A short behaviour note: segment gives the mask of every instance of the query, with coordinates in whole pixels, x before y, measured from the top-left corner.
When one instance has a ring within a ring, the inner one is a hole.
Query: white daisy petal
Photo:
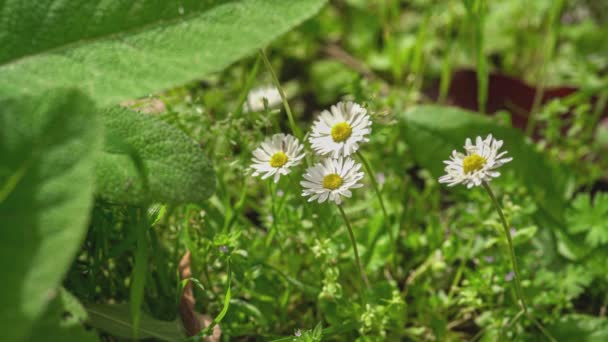
[[[358,183],[364,176],[364,172],[358,172],[361,166],[349,157],[340,157],[336,159],[327,158],[307,169],[304,175],[304,179],[300,183],[303,188],[302,196],[311,196],[308,201],[318,200],[319,204],[327,200],[341,205],[342,197],[352,197],[351,189],[358,188],[364,185]]]
[[[439,183],[445,183],[449,187],[459,184],[463,184],[469,188],[480,185],[484,182],[488,182],[492,179],[500,176],[500,172],[494,170],[512,160],[512,157],[505,157],[506,151],[498,152],[503,145],[503,141],[495,139],[490,133],[485,139],[477,136],[474,144],[471,139],[467,138],[464,146],[465,154],[455,151],[452,152],[449,160],[444,161],[446,174],[442,176],[438,179]]]
[[[275,183],[279,181],[281,175],[288,175],[292,167],[300,164],[305,155],[303,152],[303,145],[293,136],[280,133],[267,138],[257,149],[253,151],[252,165],[250,167],[253,176],[261,176],[262,179],[266,179],[272,176]]]
[[[323,111],[319,116],[313,125],[312,132],[309,139],[312,148],[317,154],[333,158],[346,157],[354,153],[358,150],[360,143],[369,141],[367,137],[371,132],[371,120],[366,109],[353,102],[339,102],[328,110]]]

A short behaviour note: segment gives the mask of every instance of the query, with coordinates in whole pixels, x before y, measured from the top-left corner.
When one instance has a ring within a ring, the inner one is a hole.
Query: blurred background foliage
[[[220,324],[222,340],[334,340],[338,341],[421,340],[537,340],[544,338],[526,317],[511,321],[519,312],[498,219],[483,191],[441,188],[435,179],[451,149],[459,149],[465,138],[495,131],[519,166],[508,166],[494,185],[511,225],[526,293],[534,314],[557,340],[608,340],[608,277],[606,273],[608,230],[607,164],[608,128],[605,117],[608,94],[608,7],[595,0],[398,1],[330,0],[319,14],[265,48],[302,130],[306,131],[318,113],[344,98],[364,104],[373,115],[374,125],[370,143],[362,151],[371,162],[386,201],[390,219],[385,221],[369,181],[346,204],[373,289],[362,306],[355,285],[358,280],[343,222],[333,206],[306,203],[300,196],[300,169],[274,186],[248,175],[251,152],[268,134],[290,131],[281,104],[255,112],[243,110],[243,95],[256,88],[273,84],[272,77],[257,54],[241,60],[230,67],[198,81],[124,104],[162,120],[194,139],[214,163],[218,189],[210,200],[187,205],[155,205],[145,208],[96,200],[88,235],[63,285],[89,309],[89,317],[140,296],[143,307],[141,327],[157,333],[143,336],[163,340],[161,321],[179,320],[182,286],[178,265],[186,251],[190,251],[196,311],[214,318],[227,307]],[[138,257],[146,263],[140,295],[131,293]],[[105,341],[120,340],[118,327],[93,321]],[[396,249],[392,249],[384,226],[398,234]],[[424,130],[435,130],[442,139],[422,136]],[[479,115],[448,107],[460,107],[476,111],[483,102]]]

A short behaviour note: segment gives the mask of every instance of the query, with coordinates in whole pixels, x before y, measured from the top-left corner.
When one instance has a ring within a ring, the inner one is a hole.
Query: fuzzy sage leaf
[[[8,0],[3,3],[0,13],[0,44],[3,48],[0,55],[0,97],[6,94],[26,94],[52,88],[76,86],[90,94],[102,105],[116,104],[121,101],[179,85],[210,73],[219,71],[236,61],[256,51],[318,11],[326,0],[206,0],[167,1],[153,0],[122,1],[46,0],[32,1]]]
[[[112,107],[101,112],[106,131],[104,151],[98,158],[96,170],[97,178],[97,192],[101,197],[110,201],[131,204],[138,204],[148,202],[179,203],[204,201],[213,193],[215,188],[215,176],[210,162],[195,143],[178,129],[156,118],[121,107]]]
[[[58,90],[34,97],[0,100],[0,109],[0,215],[1,219],[0,240],[0,268],[2,272],[2,290],[0,294],[0,320],[2,327],[3,339],[7,341],[18,341],[22,339],[53,297],[57,287],[84,237],[93,199],[95,158],[101,146],[101,125],[94,114],[94,107],[90,100],[79,92],[66,90]]]

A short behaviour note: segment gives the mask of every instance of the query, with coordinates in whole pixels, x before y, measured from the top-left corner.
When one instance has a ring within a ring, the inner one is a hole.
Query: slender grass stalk
[[[460,261],[459,266],[451,284],[449,291],[447,296],[448,302],[451,302],[457,287],[460,282],[461,279],[466,265],[466,259],[463,257]],[[473,245],[473,240],[470,240],[467,246],[467,250],[471,250]]]
[[[473,23],[474,35],[474,43],[476,56],[477,78],[477,84],[478,92],[477,96],[478,104],[478,111],[485,114],[488,94],[488,70],[486,57],[484,51],[484,28],[486,5],[485,0],[463,0],[467,13],[470,22]]]
[[[449,90],[451,82],[452,70],[452,59],[453,45],[450,40],[447,45],[446,50],[446,54],[442,62],[442,69],[441,67],[439,94],[438,102],[441,104],[445,104],[446,100]]]
[[[533,323],[549,341],[553,342],[557,342],[557,340],[545,329],[541,323],[536,320],[529,312],[527,315],[528,317]]]
[[[595,105],[595,108],[593,112],[592,117],[590,121],[587,129],[584,135],[584,139],[590,140],[592,139],[597,125],[608,103],[608,92],[603,92],[598,95],[598,99]],[[608,85],[608,82],[605,84]]]
[[[141,316],[141,308],[144,298],[145,290],[146,276],[148,269],[149,245],[147,239],[147,232],[149,224],[143,209],[138,208],[132,210],[131,214],[135,218],[133,224],[137,230],[136,234],[137,238],[134,267],[131,274],[130,295],[130,309],[132,324],[132,336],[135,340],[139,335]]]
[[[370,284],[361,263],[355,238],[351,225],[342,206],[337,204],[339,210],[342,215],[346,225],[353,248],[355,256],[357,266],[361,277],[365,285],[369,290]]]
[[[234,208],[230,211],[230,215],[226,215],[226,219],[225,219],[222,231],[225,232],[229,232],[241,214],[244,207],[247,196],[247,192],[246,179],[243,179],[243,183],[241,191],[238,202],[235,204]]]
[[[204,329],[199,332],[196,336],[191,338],[192,341],[200,341],[203,337],[208,336],[212,334],[215,327],[217,325],[222,321],[226,314],[230,306],[231,294],[232,270],[231,259],[229,256],[227,259],[227,279],[226,292],[224,297],[222,309],[209,325]]]
[[[259,51],[260,55],[266,66],[281,97],[285,110],[287,114],[289,124],[293,134],[297,138],[301,141],[303,137],[301,132],[297,126],[294,120],[292,111],[287,100],[287,98],[283,89],[273,68],[263,49]]]
[[[547,338],[551,341],[556,341],[551,335],[533,315],[529,312],[527,303],[524,297],[521,285],[521,278],[516,261],[514,248],[509,228],[502,210],[492,190],[487,182],[483,182],[482,185],[487,192],[491,199],[495,208],[499,215],[507,239],[510,257],[515,276],[514,278],[516,286],[516,290],[523,312],[541,332]]]
[[[251,70],[248,75],[246,80],[245,85],[242,90],[237,101],[237,105],[234,111],[235,117],[239,118],[242,113],[244,104],[256,78],[262,60],[262,56],[258,56]]]
[[[532,136],[536,125],[537,113],[542,103],[545,91],[546,75],[547,65],[554,55],[559,29],[561,13],[564,4],[564,0],[558,0],[554,1],[549,13],[548,26],[542,59],[542,63],[537,76],[537,85],[533,102],[526,127],[526,135]]]
[[[439,94],[438,101],[440,104],[444,104],[446,100],[449,90],[451,81],[452,67],[452,56],[455,49],[454,46],[454,39],[450,39],[448,35],[447,44],[445,50],[445,55],[443,59],[442,64],[440,78]],[[449,21],[447,28],[447,32],[450,32],[452,29],[452,21]],[[453,6],[448,5],[448,10],[451,16],[453,12]]]
[[[410,91],[416,91],[420,89],[424,80],[422,76],[426,65],[425,56],[424,45],[427,41],[427,37],[429,29],[430,18],[431,16],[430,11],[427,11],[422,22],[419,27],[414,45],[410,53],[411,55],[409,65],[409,74],[406,78],[406,85]]]
[[[383,212],[385,223],[386,228],[390,239],[391,246],[394,252],[396,239],[391,228],[388,214],[377,182],[375,174],[368,161],[360,151],[357,151],[356,154],[361,161],[365,168],[371,179],[372,185],[380,203],[381,208]],[[394,262],[394,258],[395,252],[393,254],[393,264]]]
[[[478,109],[480,113],[485,113],[487,108],[487,104],[489,81],[489,75],[486,57],[484,50],[484,42],[483,27],[485,6],[481,6],[484,9],[480,9],[476,21],[476,31],[477,71],[478,93]]]

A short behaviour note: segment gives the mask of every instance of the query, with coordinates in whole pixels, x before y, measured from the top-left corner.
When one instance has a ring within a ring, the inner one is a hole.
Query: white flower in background
[[[500,172],[494,171],[499,167],[506,163],[511,161],[512,157],[503,158],[508,151],[498,152],[503,145],[503,141],[494,139],[490,133],[485,140],[478,136],[474,144],[472,144],[471,139],[467,138],[464,147],[466,154],[454,150],[449,160],[443,162],[448,165],[445,168],[446,175],[439,178],[439,183],[446,183],[450,186],[461,184],[465,185],[469,188],[480,185],[484,182],[488,182],[493,178],[500,176]]]
[[[253,151],[253,155],[251,169],[254,169],[253,176],[257,176],[262,175],[261,179],[266,179],[274,175],[274,183],[278,182],[280,176],[289,174],[291,167],[300,164],[305,155],[303,152],[304,146],[293,136],[280,133],[267,138],[258,148]]]
[[[327,200],[340,204],[342,200],[342,196],[350,198],[352,196],[351,189],[362,187],[362,184],[356,183],[364,177],[364,173],[359,171],[362,165],[349,158],[340,157],[337,159],[328,158],[308,168],[304,176],[304,180],[299,183],[303,186],[303,196],[310,196],[308,202],[316,200],[321,204]]]
[[[251,90],[248,94],[244,110],[254,112],[265,110],[264,101],[265,99],[267,103],[269,109],[277,106],[283,101],[277,88],[273,86],[265,86]]]
[[[330,111],[326,110],[323,111],[313,125],[312,132],[309,138],[312,147],[315,152],[321,155],[328,155],[333,158],[337,158],[341,156],[348,156],[358,150],[360,143],[370,141],[366,136],[371,133],[371,121],[366,109],[353,102],[340,102],[331,107]]]

